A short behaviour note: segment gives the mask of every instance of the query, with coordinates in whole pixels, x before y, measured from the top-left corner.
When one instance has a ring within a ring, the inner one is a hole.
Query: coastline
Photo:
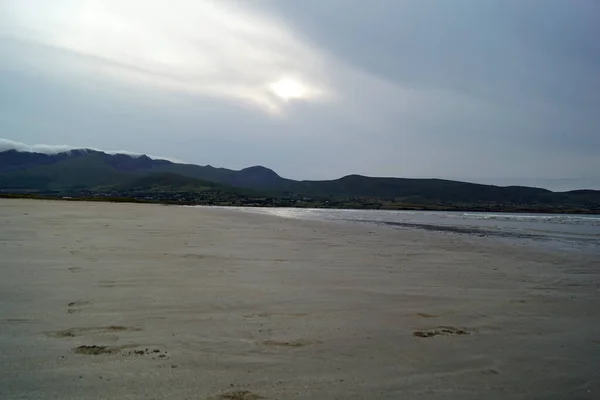
[[[32,194],[8,193],[0,193],[0,199],[24,199],[54,201],[75,201],[123,203],[150,204],[200,206],[235,207],[278,208],[278,207],[327,209],[340,210],[375,210],[398,211],[436,211],[459,212],[484,212],[507,213],[554,214],[600,215],[600,209],[581,209],[565,208],[567,209],[526,207],[511,206],[505,207],[483,206],[457,206],[406,204],[402,203],[394,206],[370,207],[369,203],[359,206],[351,206],[340,208],[323,203],[298,205],[299,204],[265,204],[252,202],[244,203],[195,202],[171,200],[152,200],[130,197],[82,197],[60,196],[51,196]]]
[[[238,398],[357,399],[417,398],[422,399],[597,398],[600,391],[596,368],[600,350],[598,281],[600,277],[596,258],[505,245],[488,238],[450,236],[423,230],[399,230],[383,226],[361,226],[288,219],[216,208],[160,207],[156,205],[15,200],[0,200],[2,258],[0,346],[0,389],[6,399],[39,398],[83,399],[108,398],[161,398],[228,399],[237,393]]]

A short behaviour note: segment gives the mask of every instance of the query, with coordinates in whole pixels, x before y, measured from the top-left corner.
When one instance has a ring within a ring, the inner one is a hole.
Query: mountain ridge
[[[362,205],[375,208],[383,206],[398,207],[402,204],[410,204],[440,207],[467,207],[472,206],[515,207],[560,208],[576,210],[600,210],[600,191],[585,189],[563,192],[554,192],[547,189],[523,186],[499,186],[440,179],[380,177],[371,177],[358,174],[350,174],[337,179],[316,181],[308,180],[301,181],[283,178],[273,170],[261,165],[256,165],[238,170],[174,162],[141,154],[108,153],[90,149],[76,149],[50,154],[10,149],[0,152],[0,191],[6,193],[25,191],[29,193],[63,193],[71,194],[77,192],[137,195],[142,192],[151,193],[205,193],[209,187],[213,199],[226,194],[226,198],[269,198],[294,200],[289,204],[302,201],[325,205],[338,204],[342,206]]]

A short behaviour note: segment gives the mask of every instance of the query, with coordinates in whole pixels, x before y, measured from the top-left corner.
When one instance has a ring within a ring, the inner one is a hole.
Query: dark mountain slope
[[[87,188],[105,185],[113,185],[123,181],[124,176],[106,161],[106,154],[97,152],[87,153],[74,152],[67,157],[61,157],[61,155],[55,155],[45,159],[40,158],[34,167],[18,167],[13,164],[10,170],[0,173],[0,188],[7,189],[15,188],[24,189],[36,189],[42,191],[52,191],[79,188]],[[4,158],[1,152],[0,159]]]
[[[239,171],[222,168],[175,163],[143,156],[133,156],[122,154],[109,154],[92,150],[78,150],[52,155],[11,151],[0,152],[0,191],[56,192],[114,190],[130,193],[133,189],[169,192],[179,191],[198,192],[207,190],[235,192],[242,195],[252,193],[251,197],[288,199],[280,204],[293,204],[300,198],[306,204],[306,197],[326,205],[328,200],[334,200],[340,204],[416,204],[467,207],[471,205],[483,206],[492,205],[514,205],[544,209],[600,210],[600,191],[585,190],[557,193],[544,189],[518,186],[504,187],[438,179],[414,179],[369,177],[358,175],[349,175],[339,179],[324,181],[295,181],[283,178],[273,171],[262,166],[253,166]],[[240,188],[236,192],[232,187]]]
[[[551,191],[545,189],[522,187],[503,187],[437,179],[374,178],[357,175],[350,175],[339,179],[328,181],[302,181],[288,187],[297,192],[316,196],[375,197],[390,200],[408,198],[438,200],[459,202],[480,201],[504,201],[517,203],[535,201],[546,201]]]
[[[210,166],[201,166],[190,164],[171,164],[154,165],[146,172],[169,172],[204,180],[212,181],[238,187],[260,189],[278,189],[292,181],[282,178],[273,171],[267,168],[259,166],[247,168],[239,171],[222,168],[217,168]]]
[[[131,173],[142,175],[153,173],[172,173],[206,181],[211,181],[233,186],[249,188],[276,188],[286,181],[273,171],[263,167],[251,167],[240,171],[188,164],[178,164],[165,160],[153,159],[147,156],[133,156],[125,154],[109,154],[97,151],[83,149],[62,153],[49,155],[36,153],[19,152],[12,150],[0,153],[0,187],[26,187],[33,186],[42,189],[63,188],[83,185],[89,187],[109,184],[116,178],[119,173]]]
[[[48,155],[48,154],[24,152],[19,152],[15,150],[7,150],[9,151],[0,152],[0,173],[11,172],[51,164],[75,157],[79,154],[84,154],[79,151],[75,151],[67,153],[63,153]]]

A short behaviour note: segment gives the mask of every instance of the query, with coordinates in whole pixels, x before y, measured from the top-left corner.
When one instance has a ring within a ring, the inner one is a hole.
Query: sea
[[[318,209],[233,207],[233,209],[244,212],[257,213],[276,216],[283,218],[329,221],[340,223],[383,225],[396,229],[436,231],[451,235],[465,235],[473,237],[484,237],[559,250],[592,252],[600,255],[600,215],[517,213],[462,212],[369,210]]]

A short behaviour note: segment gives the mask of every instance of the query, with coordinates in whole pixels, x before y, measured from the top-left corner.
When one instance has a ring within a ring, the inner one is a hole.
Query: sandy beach
[[[466,235],[325,222],[294,220],[220,209],[146,205],[0,199],[0,399],[200,399],[600,399],[600,262],[597,257],[570,252],[558,253]]]

